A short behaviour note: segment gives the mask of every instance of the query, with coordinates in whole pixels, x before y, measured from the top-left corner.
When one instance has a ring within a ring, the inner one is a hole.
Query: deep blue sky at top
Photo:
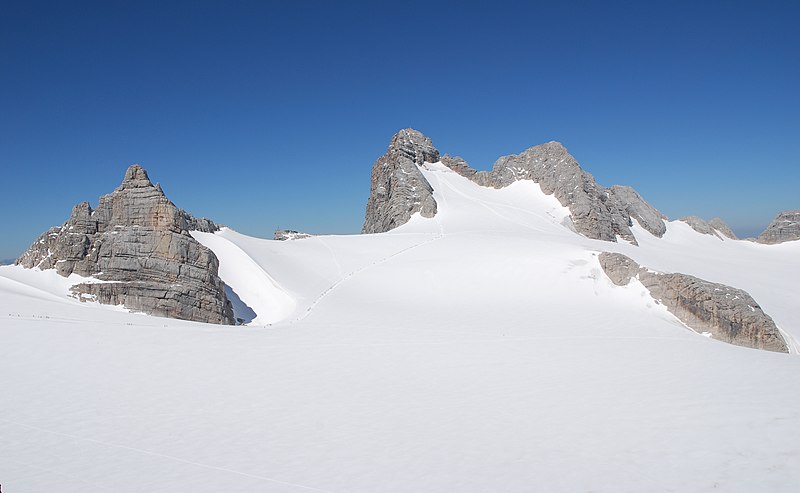
[[[413,126],[429,136],[441,151],[462,156],[476,168],[487,170],[498,156],[557,139],[604,185],[629,184],[668,216],[721,216],[742,234],[757,234],[780,209],[800,208],[800,2],[787,2],[300,2],[46,2],[0,1],[0,153],[3,224],[0,258],[17,256],[40,232],[65,220],[75,202],[96,200],[117,186],[128,164],[141,163],[177,205],[252,235],[267,237],[278,227],[326,233],[359,231],[369,190],[370,168],[397,129]]]

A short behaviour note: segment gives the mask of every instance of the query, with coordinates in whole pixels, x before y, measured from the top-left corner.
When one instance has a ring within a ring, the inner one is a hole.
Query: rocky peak
[[[133,164],[127,169],[122,182],[116,190],[119,191],[132,188],[140,188],[153,187],[153,185],[149,178],[145,169],[138,164]]]
[[[503,188],[518,180],[531,180],[539,184],[544,193],[554,195],[571,213],[571,224],[566,225],[587,237],[615,242],[620,237],[635,244],[636,240],[631,229],[633,217],[648,231],[659,237],[666,231],[665,216],[649,204],[630,187],[614,187],[608,189],[598,185],[592,175],[584,170],[561,142],[553,141],[532,147],[516,155],[503,156],[494,163],[491,171],[476,171],[461,158],[446,154],[440,158],[438,151],[427,137],[414,129],[403,129],[393,137],[387,153],[376,161],[372,173],[371,191],[363,232],[368,233],[386,231],[407,222],[413,213],[420,212],[423,217],[432,217],[436,212],[436,203],[433,198],[432,188],[417,167],[423,163],[441,161],[444,165],[481,186]]]
[[[398,153],[408,158],[416,165],[420,165],[426,162],[435,162],[439,161],[439,152],[433,145],[431,139],[427,137],[417,130],[410,128],[406,128],[396,133],[391,140],[388,151],[390,153]]]
[[[780,213],[774,218],[765,230],[757,239],[758,243],[773,244],[782,243],[788,241],[800,240],[800,210],[788,210]]]
[[[715,217],[708,221],[708,224],[718,232],[730,239],[737,240],[738,238],[737,236],[731,229],[724,220],[718,217]]]
[[[362,233],[378,233],[388,231],[407,222],[413,214],[418,212],[424,217],[434,217],[438,206],[432,195],[433,190],[418,168],[425,162],[438,162],[440,153],[432,144],[430,139],[414,129],[402,129],[391,140],[386,154],[377,159],[373,165],[371,176],[370,196],[368,200]]]
[[[209,232],[219,228],[208,219],[198,219],[178,208],[167,199],[160,187],[154,186],[140,165],[129,166],[121,185],[111,193],[101,197],[96,210],[86,202],[76,204],[64,226],[52,228],[41,236],[15,263],[28,268],[54,269],[65,278],[73,273],[107,282],[88,282],[73,286],[73,292],[106,304],[123,305],[132,310],[176,318],[215,323],[233,324],[232,309],[218,275],[218,260],[211,251],[196,241],[187,231],[197,229]]]

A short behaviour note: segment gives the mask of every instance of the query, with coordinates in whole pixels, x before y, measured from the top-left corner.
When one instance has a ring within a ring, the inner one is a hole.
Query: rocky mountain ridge
[[[438,212],[432,188],[419,170],[422,163],[439,161],[452,170],[481,186],[503,188],[516,181],[531,180],[539,184],[545,193],[554,195],[562,205],[570,209],[570,223],[564,225],[587,237],[614,242],[619,238],[634,244],[636,239],[632,232],[633,221],[658,238],[665,234],[668,217],[651,205],[630,186],[614,185],[607,188],[599,185],[591,174],[585,171],[561,143],[553,141],[532,147],[519,154],[500,157],[493,165],[491,171],[476,171],[463,158],[440,153],[433,145],[431,139],[414,129],[406,128],[393,135],[386,154],[376,160],[372,169],[370,191],[362,233],[376,233],[388,231],[404,224],[417,212],[428,219]],[[756,241],[771,244],[800,239],[800,211],[786,211],[779,214]],[[736,240],[737,236],[720,217],[707,221],[696,216],[687,216],[679,219],[700,233]]]
[[[552,142],[532,147],[517,155],[504,156],[496,161],[491,171],[477,171],[461,158],[448,155],[441,156],[428,137],[413,129],[404,129],[394,136],[385,155],[378,159],[373,166],[370,195],[362,233],[370,233],[387,231],[405,223],[417,211],[424,217],[433,217],[437,212],[431,186],[417,168],[424,162],[440,161],[452,170],[482,186],[503,188],[518,180],[531,180],[539,184],[545,193],[554,195],[571,213],[571,224],[567,225],[579,233],[591,238],[615,242],[618,237],[635,244],[636,240],[630,228],[634,218],[647,230],[659,237],[666,231],[665,216],[649,204],[633,188],[621,186],[605,188],[596,183],[592,175],[585,171],[560,143]]]
[[[93,210],[88,202],[77,204],[66,223],[44,232],[15,263],[27,268],[54,269],[65,278],[73,273],[101,281],[80,283],[73,287],[73,292],[82,299],[92,299],[104,304],[122,305],[131,310],[175,318],[221,324],[234,324],[231,305],[225,294],[224,285],[218,276],[218,260],[211,251],[197,242],[187,231],[194,230],[213,232],[220,228],[209,219],[199,219],[180,209],[167,199],[160,186],[152,184],[145,170],[139,164],[127,168],[123,182],[111,193],[100,198],[99,205]]]

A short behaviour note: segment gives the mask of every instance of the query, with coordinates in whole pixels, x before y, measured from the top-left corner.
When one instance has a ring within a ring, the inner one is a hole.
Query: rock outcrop
[[[786,344],[774,322],[745,291],[722,284],[710,282],[689,275],[677,273],[657,273],[641,267],[633,260],[623,254],[604,252],[599,255],[600,266],[615,285],[627,285],[633,277],[638,279],[650,292],[654,299],[665,305],[667,309],[686,325],[698,332],[710,332],[714,338],[736,345],[779,352],[788,352]]]
[[[98,207],[93,210],[87,201],[76,205],[64,226],[52,228],[41,236],[15,263],[28,268],[53,269],[65,277],[73,273],[99,280],[75,285],[72,291],[83,299],[93,299],[103,304],[123,305],[130,310],[174,318],[221,324],[234,324],[231,305],[225,294],[224,285],[218,276],[218,261],[214,254],[195,240],[187,231],[194,230],[212,232],[219,229],[211,220],[195,218],[169,201],[159,186],[152,184],[145,170],[138,165],[132,165],[126,172],[123,182],[115,191],[100,198]]]
[[[666,226],[665,221],[667,217],[644,200],[632,187],[626,186],[614,185],[609,189],[610,195],[615,202],[615,205],[618,210],[622,211],[633,219],[636,219],[640,226],[655,236],[662,237],[666,231]]]
[[[300,232],[293,230],[276,230],[274,233],[274,240],[283,241],[291,240],[295,240],[312,237],[313,235],[306,233]]]
[[[441,162],[452,170],[482,186],[502,188],[518,180],[531,180],[539,184],[545,193],[554,195],[571,213],[571,226],[579,233],[591,238],[615,242],[620,237],[636,245],[636,240],[631,230],[633,217],[642,227],[660,238],[666,230],[665,216],[652,207],[630,187],[617,186],[607,189],[597,184],[592,175],[583,170],[577,162],[559,142],[549,142],[529,149],[517,155],[504,156],[495,163],[491,171],[477,171],[469,166],[464,159],[447,155],[441,156]],[[431,187],[418,168],[425,162],[435,162],[440,160],[439,152],[432,144],[430,139],[413,129],[404,129],[393,137],[387,153],[376,161],[372,169],[370,197],[368,201],[363,233],[371,233],[387,231],[407,222],[414,213],[418,212],[424,217],[433,217],[437,210]]]
[[[790,210],[779,213],[759,236],[756,241],[760,243],[769,244],[776,244],[791,241],[800,240],[800,210]]]
[[[618,236],[636,245],[635,238],[631,230],[633,217],[641,226],[660,238],[667,229],[663,220],[667,218],[645,201],[636,191],[629,187],[617,186],[608,189],[598,185],[590,173],[584,171],[563,145],[557,142],[550,142],[527,149],[518,155],[504,156],[497,160],[490,171],[474,171],[463,159],[446,156],[442,160],[443,164],[480,185],[501,188],[520,180],[531,180],[539,184],[545,193],[554,195],[564,207],[569,208],[573,225],[577,232],[591,238],[616,242]]]
[[[708,221],[708,225],[714,229],[721,234],[730,239],[738,240],[737,236],[725,222],[720,218],[716,217]]]
[[[707,222],[701,218],[697,216],[685,216],[678,219],[688,225],[692,228],[692,229],[701,234],[711,235],[718,236],[714,228]]]
[[[362,233],[376,233],[388,231],[407,222],[413,214],[418,212],[424,217],[431,218],[436,214],[437,206],[432,194],[433,190],[418,168],[425,162],[438,162],[440,153],[432,144],[430,139],[414,129],[403,129],[392,138],[387,153],[376,160],[372,168],[371,186]]]
[[[723,240],[723,236],[734,240],[738,239],[734,232],[729,227],[721,218],[714,218],[709,221],[707,221],[697,216],[687,216],[679,218],[679,220],[685,223],[697,232],[701,234],[712,235],[717,237]]]

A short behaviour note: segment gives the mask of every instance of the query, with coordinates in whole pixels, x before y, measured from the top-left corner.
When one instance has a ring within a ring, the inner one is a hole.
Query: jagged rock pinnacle
[[[437,206],[432,194],[433,190],[418,168],[425,162],[435,162],[439,160],[439,151],[432,145],[431,140],[418,131],[409,128],[398,131],[391,140],[386,154],[377,159],[372,167],[370,196],[368,200],[362,233],[376,233],[388,231],[407,222],[414,213],[419,212],[424,217],[432,217],[436,214]]]
[[[138,188],[153,187],[153,185],[149,178],[145,169],[138,164],[133,164],[127,169],[122,182],[116,190],[122,190],[128,188]]]

